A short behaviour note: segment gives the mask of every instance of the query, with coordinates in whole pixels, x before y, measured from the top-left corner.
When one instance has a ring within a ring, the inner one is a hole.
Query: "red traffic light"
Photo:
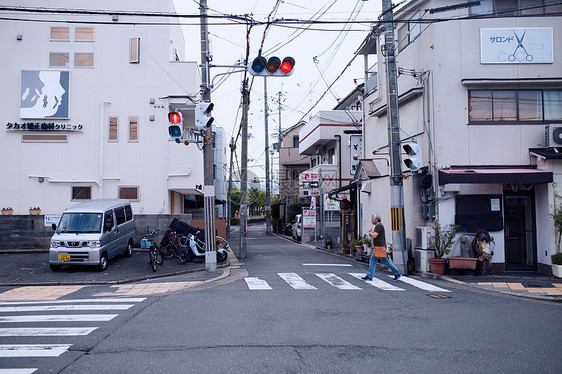
[[[280,69],[284,74],[288,74],[291,73],[293,68],[295,64],[295,62],[294,58],[290,57],[286,57],[281,64]]]

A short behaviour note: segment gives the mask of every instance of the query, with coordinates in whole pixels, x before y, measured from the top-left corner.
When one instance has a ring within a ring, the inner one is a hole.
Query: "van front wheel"
[[[108,263],[108,257],[106,253],[102,253],[100,259],[100,260],[98,267],[99,272],[100,271],[104,271],[107,269]]]

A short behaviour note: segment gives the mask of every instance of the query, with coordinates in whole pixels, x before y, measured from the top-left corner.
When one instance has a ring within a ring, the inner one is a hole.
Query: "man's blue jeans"
[[[374,277],[375,269],[376,269],[376,265],[379,260],[384,264],[390,268],[390,269],[393,273],[395,275],[401,274],[399,270],[396,267],[390,260],[387,255],[386,257],[382,259],[376,258],[374,256],[374,250],[371,255],[367,277],[372,278]]]

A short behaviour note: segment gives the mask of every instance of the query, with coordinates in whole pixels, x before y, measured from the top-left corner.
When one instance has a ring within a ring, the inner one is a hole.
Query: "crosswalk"
[[[365,281],[360,278],[366,274],[362,273],[347,273],[343,275],[337,275],[333,273],[315,273],[314,275],[326,284],[341,290],[362,290],[372,286],[384,291],[396,291],[421,290],[431,292],[451,292],[451,291],[438,286],[409,277],[405,276],[400,277],[398,281],[389,281],[394,275],[382,275],[369,281]],[[277,273],[278,277],[287,283],[287,285],[296,290],[317,290],[320,286],[310,279],[306,280],[297,273]],[[249,290],[255,291],[274,290],[267,280],[256,277],[246,277],[245,281]],[[268,279],[272,283],[276,281],[273,279]],[[349,280],[343,278],[349,276]]]
[[[9,373],[33,373],[39,368],[5,368],[7,362],[3,359],[20,358],[42,358],[57,357],[68,351],[72,345],[68,343],[60,343],[60,339],[84,336],[88,335],[99,328],[98,324],[111,321],[119,315],[115,312],[127,310],[146,299],[142,297],[134,298],[109,298],[36,301],[19,301],[0,302],[0,368],[0,374]],[[28,339],[41,338],[41,343],[23,344],[11,344],[10,339],[18,339],[23,337]],[[47,342],[51,337],[55,338],[57,343],[52,345]],[[91,326],[71,326],[75,324],[83,324],[87,323]],[[77,311],[85,314],[76,314]],[[90,314],[91,310],[97,313]],[[38,326],[37,322],[43,324]]]

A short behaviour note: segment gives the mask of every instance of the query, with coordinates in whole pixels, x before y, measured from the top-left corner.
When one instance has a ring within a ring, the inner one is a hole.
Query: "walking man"
[[[384,247],[386,248],[386,244],[385,231],[383,224],[381,222],[381,217],[377,214],[371,215],[371,221],[374,226],[375,224],[374,230],[370,228],[368,234],[373,240],[373,246]],[[368,274],[360,279],[367,280],[372,280],[375,272],[377,262],[380,260],[384,264],[390,268],[394,275],[394,281],[400,278],[402,274],[390,260],[387,255],[383,258],[377,258],[374,256],[375,252],[374,249],[371,255],[369,266]]]

